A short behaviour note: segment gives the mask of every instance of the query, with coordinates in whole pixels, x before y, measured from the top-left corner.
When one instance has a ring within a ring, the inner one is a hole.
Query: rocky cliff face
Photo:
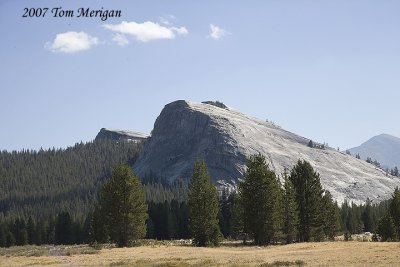
[[[331,192],[335,199],[341,202],[345,199],[359,203],[364,201],[367,197],[378,201],[389,197],[395,186],[400,186],[400,179],[386,176],[384,172],[363,161],[332,149],[311,148],[307,146],[310,140],[279,128],[272,124],[246,115],[237,111],[205,103],[196,103],[180,100],[166,105],[157,119],[151,136],[146,143],[142,154],[134,166],[135,173],[141,176],[152,173],[158,176],[172,181],[176,179],[190,179],[193,165],[196,159],[202,159],[206,161],[212,179],[221,187],[234,187],[238,180],[242,179],[245,172],[246,159],[252,154],[260,153],[265,156],[270,167],[278,174],[282,174],[285,168],[290,169],[300,158],[309,161],[320,175],[323,186]]]
[[[102,128],[95,138],[96,140],[101,139],[107,139],[118,140],[123,139],[131,141],[141,141],[148,138],[149,136],[148,134],[140,133],[121,130],[110,129]]]

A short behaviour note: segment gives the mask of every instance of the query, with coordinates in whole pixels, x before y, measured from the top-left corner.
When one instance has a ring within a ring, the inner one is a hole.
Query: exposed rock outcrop
[[[152,135],[146,143],[142,154],[134,165],[135,172],[140,176],[152,173],[160,177],[164,177],[170,181],[177,179],[190,179],[194,162],[198,159],[204,159],[208,166],[211,177],[220,187],[233,188],[238,180],[242,179],[245,172],[246,159],[253,154],[260,153],[265,156],[269,165],[278,175],[283,173],[285,168],[290,169],[300,159],[308,160],[320,175],[322,185],[331,192],[334,197],[339,203],[346,199],[359,203],[365,201],[367,197],[373,200],[381,200],[389,197],[395,187],[400,185],[400,179],[386,176],[384,172],[361,160],[329,148],[322,149],[308,147],[309,139],[297,135],[280,128],[271,123],[260,120],[231,109],[223,108],[210,104],[192,102],[180,100],[166,105],[157,119],[155,123]]]
[[[96,140],[101,139],[107,139],[118,140],[122,139],[132,141],[141,141],[148,138],[150,135],[142,133],[134,132],[129,131],[112,129],[102,128],[95,138]]]

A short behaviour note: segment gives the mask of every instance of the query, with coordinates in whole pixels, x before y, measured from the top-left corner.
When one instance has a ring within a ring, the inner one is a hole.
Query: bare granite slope
[[[234,187],[238,180],[243,179],[246,161],[249,156],[258,152],[265,156],[270,167],[278,174],[282,174],[285,168],[289,169],[300,159],[308,160],[320,175],[322,185],[331,192],[335,199],[340,203],[345,199],[359,203],[365,201],[367,197],[373,200],[378,201],[388,198],[396,186],[400,186],[400,179],[388,176],[381,170],[366,162],[332,149],[311,148],[307,146],[309,139],[297,135],[282,129],[270,123],[252,117],[231,109],[215,105],[211,102],[205,103],[197,103],[180,100],[166,105],[157,119],[151,136],[147,141],[142,154],[134,166],[135,173],[141,176],[152,173],[158,176],[172,181],[176,179],[190,179],[193,164],[196,159],[204,159],[208,165],[211,178],[221,186]]]
[[[97,133],[96,139],[108,139],[117,140],[122,139],[132,141],[141,141],[146,139],[150,136],[148,134],[136,132],[121,130],[114,129],[102,128],[98,134]]]

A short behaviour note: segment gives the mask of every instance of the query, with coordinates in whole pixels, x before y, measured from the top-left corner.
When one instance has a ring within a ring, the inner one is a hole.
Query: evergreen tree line
[[[21,246],[29,244],[31,245],[54,244],[81,244],[97,242],[110,242],[109,238],[103,238],[104,234],[100,229],[98,234],[102,238],[97,238],[93,229],[93,213],[89,212],[86,217],[80,218],[73,218],[69,212],[61,212],[54,218],[43,219],[35,220],[32,216],[27,219],[21,218],[12,219],[11,218],[0,220],[0,247]],[[170,202],[148,202],[148,218],[146,222],[146,238],[151,239],[163,240],[180,239],[190,239],[188,219],[188,206],[187,202],[179,202],[175,199]]]
[[[114,169],[112,178],[103,185],[99,200],[92,213],[82,216],[71,215],[69,211],[61,212],[53,219],[46,220],[40,217],[0,218],[0,246],[32,244],[75,244],[91,242],[113,242],[120,246],[125,246],[140,238],[172,239],[193,238],[193,243],[200,246],[217,245],[222,237],[253,239],[255,244],[285,243],[315,241],[331,239],[340,232],[353,233],[375,230],[380,234],[382,240],[399,240],[400,194],[396,188],[391,200],[376,205],[369,201],[364,205],[357,205],[344,202],[340,210],[329,192],[322,189],[318,175],[308,162],[299,160],[292,170],[283,174],[283,186],[274,172],[269,169],[263,156],[255,155],[249,159],[244,181],[240,183],[238,194],[224,195],[219,201],[215,186],[211,183],[206,164],[202,162],[196,162],[189,186],[177,185],[166,186],[150,180],[143,186],[128,165],[119,164]],[[146,186],[152,187],[155,192],[170,192],[162,195],[177,196],[188,200],[187,202],[175,199],[168,200],[157,197],[155,201],[145,198]],[[174,188],[178,190],[173,194]]]
[[[234,203],[233,208],[231,225],[232,235],[239,235],[253,239],[255,244],[262,245],[280,242],[288,243],[297,242],[320,241],[328,238],[332,240],[340,230],[339,211],[337,204],[333,200],[329,191],[322,189],[319,176],[308,162],[299,160],[289,173],[285,172],[283,176],[285,182],[281,185],[279,178],[267,165],[264,156],[259,154],[251,157],[247,165],[247,170],[244,181],[240,183],[238,195],[233,198]]]
[[[27,220],[18,218],[14,220],[4,220],[0,222],[0,247],[6,247],[18,245],[34,244],[38,245],[47,244],[80,244],[94,242],[94,238],[90,236],[92,217],[92,212],[84,218],[78,219],[74,218],[67,212],[61,212],[54,218],[35,221],[31,216]],[[373,204],[368,200],[364,205],[358,205],[345,201],[339,209],[340,219],[340,229],[339,233],[343,233],[348,239],[351,234],[359,234],[364,232],[379,233],[382,241],[398,240],[399,232],[392,215],[399,214],[396,210],[400,202],[400,191],[396,189],[391,200],[383,201],[378,204]],[[187,202],[180,202],[173,200],[169,202],[148,202],[148,214],[146,238],[163,240],[192,238],[189,229],[189,208]],[[240,216],[241,212],[237,194],[224,194],[219,201],[219,210],[218,214],[220,230],[224,238],[234,238],[239,237],[243,230]],[[290,224],[290,218],[285,218],[286,223],[285,227],[289,233],[295,233],[294,224]],[[286,235],[284,242],[294,241],[294,236]],[[295,217],[291,217],[292,221],[295,221]],[[390,210],[390,203],[393,203]]]
[[[0,247],[21,246],[29,244],[31,245],[54,244],[83,244],[89,242],[89,234],[92,217],[90,212],[83,221],[72,218],[69,212],[61,212],[56,217],[45,220],[41,219],[36,221],[31,217],[26,221],[24,218],[19,218],[0,221]]]
[[[148,213],[149,217],[147,221],[147,229],[146,238],[151,239],[163,240],[180,239],[186,239],[190,238],[188,219],[189,221],[189,215],[188,204],[185,202],[178,202],[177,200],[173,200],[170,202],[157,203],[151,202],[148,203]]]
[[[135,143],[122,140],[108,140],[104,139],[86,143],[80,143],[66,149],[30,150],[14,151],[10,152],[0,151],[0,218],[22,218],[26,220],[31,216],[38,220],[56,216],[59,211],[67,211],[75,217],[85,217],[97,201],[98,192],[106,179],[110,177],[112,169],[119,161],[132,165],[135,161],[142,147],[142,143]]]
[[[342,204],[340,208],[341,228],[343,233],[353,234],[357,234],[367,232],[375,233],[380,219],[387,213],[390,201],[386,200],[376,204],[372,203],[368,198],[366,202],[367,203],[358,205],[354,203],[349,203],[346,199]]]

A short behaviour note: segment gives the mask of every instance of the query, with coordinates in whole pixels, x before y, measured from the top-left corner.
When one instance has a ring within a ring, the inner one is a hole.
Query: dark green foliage
[[[193,237],[193,244],[199,246],[218,245],[221,235],[218,225],[218,198],[216,188],[210,181],[210,179],[205,161],[198,161],[194,164],[193,175],[189,185],[189,199],[188,203],[189,207],[189,225],[191,233]]]
[[[367,156],[366,162],[371,164],[378,168],[381,168],[381,164],[376,160],[372,160],[372,158],[368,157]]]
[[[53,218],[51,218],[46,222],[45,231],[45,243],[52,244],[56,243],[55,242],[55,222]]]
[[[6,247],[7,241],[7,237],[8,227],[6,227],[5,223],[1,222],[0,223],[0,247]]]
[[[333,201],[333,200],[332,196],[328,190],[325,190],[324,195],[322,199],[322,208],[323,208],[321,212],[323,213],[324,235],[330,239],[330,240],[334,240],[334,238],[340,230],[340,221],[339,208],[337,203]]]
[[[224,191],[223,190],[222,196],[219,201],[219,227],[223,236],[226,238],[230,236],[231,234],[231,215],[232,201],[232,197],[227,195],[228,194]]]
[[[231,197],[231,203],[230,222],[231,227],[230,232],[231,237],[236,238],[238,238],[240,234],[244,233],[244,214],[243,205],[241,201],[240,196],[239,194],[232,194]]]
[[[114,168],[111,180],[105,183],[102,189],[99,204],[99,216],[94,216],[95,220],[94,225],[103,224],[109,236],[110,240],[114,242],[120,247],[129,245],[136,240],[145,237],[146,231],[146,221],[148,217],[147,210],[148,208],[145,199],[143,188],[138,178],[133,175],[132,170],[128,165],[119,164]]]
[[[24,220],[20,218],[4,220],[0,220],[0,247],[7,247],[15,245],[19,246],[29,244],[41,245],[44,244],[82,244],[88,242],[88,233],[89,229],[79,220],[75,220],[70,216],[68,212],[60,212],[56,218],[56,222],[52,217],[47,220],[42,219],[36,222],[31,216],[26,224]]]
[[[33,245],[31,244],[36,244],[37,240],[36,227],[34,222],[31,216],[30,216],[28,220],[27,227],[28,240],[28,244]]]
[[[372,211],[371,202],[369,198],[367,198],[367,199],[364,211],[363,211],[361,216],[364,226],[364,231],[367,232],[373,232],[373,231],[375,228]]]
[[[147,231],[146,238],[155,239],[185,239],[189,238],[188,221],[188,207],[187,203],[183,202],[179,203],[177,200],[173,200],[170,202],[158,203],[150,202],[148,211],[149,217],[147,223]]]
[[[357,205],[353,203],[350,205],[346,200],[342,204],[340,210],[341,227],[343,232],[348,232],[352,234],[358,234],[364,232],[372,232],[376,230],[379,221],[388,211],[389,201],[383,201],[377,204],[372,204],[372,202],[368,200],[365,205]],[[366,229],[365,225],[372,225],[367,228]],[[369,231],[365,230],[367,229],[372,229]]]
[[[258,154],[250,157],[247,164],[247,170],[244,182],[240,183],[239,190],[240,197],[243,205],[244,214],[244,228],[245,232],[253,236],[255,244],[262,245],[275,242],[281,226],[281,217],[280,202],[281,198],[280,193],[280,186],[279,181],[274,172],[269,169],[264,156]]]
[[[362,208],[353,203],[351,205],[345,200],[342,204],[340,211],[341,222],[343,231],[348,232],[351,234],[361,233],[363,229],[363,224],[361,218]]]
[[[107,177],[110,177],[112,168],[116,163],[120,162],[132,164],[137,157],[143,145],[124,141],[100,140],[84,144],[80,143],[66,149],[54,149],[34,151],[30,150],[24,150],[20,152],[0,152],[0,213],[9,218],[23,218],[27,220],[31,215],[33,219],[46,219],[56,216],[57,211],[68,211],[73,216],[84,218],[97,201],[98,192]]]
[[[9,230],[6,234],[6,247],[10,247],[16,245],[16,240],[13,233],[10,231]]]
[[[90,227],[89,236],[90,243],[107,243],[109,240],[109,234],[107,230],[106,224],[104,222],[104,217],[102,213],[100,205],[96,205],[94,210],[93,213]]]
[[[56,220],[55,229],[55,243],[58,244],[71,244],[72,242],[71,238],[72,234],[72,221],[69,213],[67,212],[62,212],[60,213],[59,213]]]
[[[23,219],[17,219],[14,224],[13,230],[12,233],[15,239],[15,244],[18,246],[22,246],[27,244],[28,242],[28,235],[25,220]]]
[[[380,219],[380,220],[378,224],[377,232],[380,236],[382,241],[395,241],[396,239],[396,231],[394,222],[390,214],[387,214],[387,215]]]
[[[304,242],[312,240],[319,241],[322,237],[324,220],[323,215],[322,197],[323,191],[320,181],[319,174],[317,174],[308,162],[299,160],[298,162],[291,171],[289,179],[293,183],[296,193],[296,200],[299,210],[299,218],[298,237],[299,241]]]
[[[187,202],[187,197],[188,189],[187,184],[182,183],[166,184],[159,182],[144,182],[144,188],[146,199],[149,202],[162,203],[166,201],[170,202],[174,200],[180,202]]]
[[[392,198],[390,202],[389,209],[390,216],[392,217],[394,224],[396,232],[397,238],[400,239],[400,189],[397,187],[394,191]]]
[[[308,144],[308,147],[313,148],[314,148],[314,144],[312,140],[310,140]]]
[[[394,169],[391,169],[390,172],[391,175],[394,176],[398,177],[399,175],[399,171],[397,166],[395,166]]]
[[[283,230],[284,238],[286,243],[291,243],[295,241],[297,236],[298,218],[298,207],[296,201],[296,193],[294,187],[292,183],[289,179],[286,173],[284,175],[283,198],[282,196],[283,216]]]

